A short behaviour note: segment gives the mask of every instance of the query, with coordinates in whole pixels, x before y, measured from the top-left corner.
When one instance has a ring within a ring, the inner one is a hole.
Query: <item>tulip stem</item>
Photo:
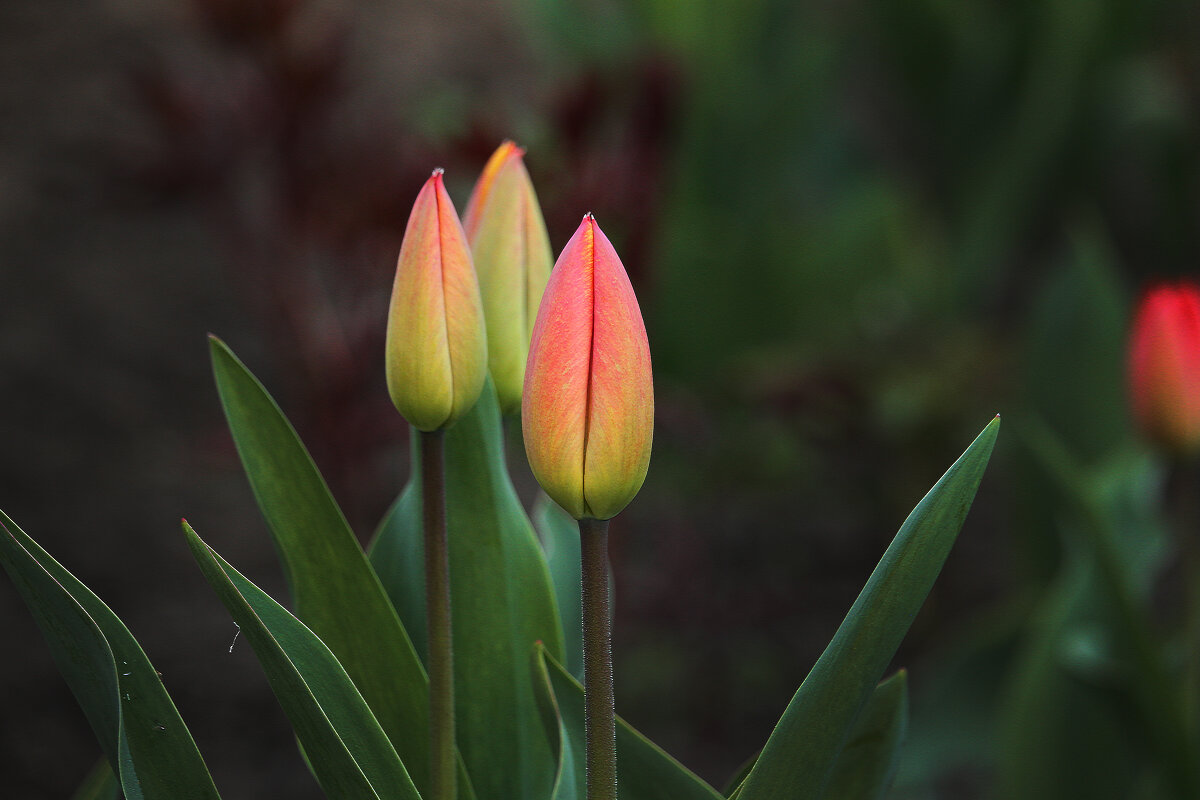
[[[456,800],[456,764],[455,723],[451,605],[447,535],[444,454],[444,433],[439,430],[420,433],[428,638],[430,777],[430,800]]]
[[[581,541],[583,646],[585,685],[586,793],[587,800],[616,800],[617,793],[615,710],[611,644],[611,619],[609,601],[609,577],[607,559],[608,521],[584,518],[579,521]]]

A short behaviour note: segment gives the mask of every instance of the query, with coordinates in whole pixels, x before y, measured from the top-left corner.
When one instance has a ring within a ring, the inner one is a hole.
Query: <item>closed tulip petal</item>
[[[462,218],[463,227],[469,241],[474,238],[480,219],[482,208],[486,203],[495,184],[495,179],[500,170],[515,154],[523,156],[523,151],[513,141],[505,140],[490,157],[473,189]]]
[[[386,345],[386,369],[389,392],[397,408],[413,426],[426,432],[446,427],[471,408],[479,397],[486,375],[486,335],[478,285],[465,236],[438,170],[429,178],[416,199],[401,246],[389,312]]]
[[[490,159],[473,192],[464,223],[478,276],[488,334],[489,365],[503,412],[512,414],[520,409],[524,375],[534,319],[550,273],[552,258],[545,225],[535,193],[522,159],[523,151],[511,142],[504,142]]]
[[[1190,283],[1156,286],[1146,293],[1138,307],[1131,333],[1129,369],[1131,401],[1135,419],[1145,435],[1158,444],[1175,452],[1190,452],[1200,449],[1200,287]]]
[[[651,363],[647,336],[639,305],[626,272],[611,244],[593,220],[590,226],[595,237],[593,265],[593,299],[594,317],[586,449],[584,465],[584,499],[589,515],[599,519],[611,518],[626,506],[640,490],[648,468],[652,438],[654,407]]]
[[[532,470],[548,495],[576,518],[608,519],[625,507],[641,487],[647,470],[653,433],[653,387],[648,341],[638,304],[621,261],[593,218],[588,215],[567,245],[552,272],[535,322],[525,380],[522,416],[527,453]]]

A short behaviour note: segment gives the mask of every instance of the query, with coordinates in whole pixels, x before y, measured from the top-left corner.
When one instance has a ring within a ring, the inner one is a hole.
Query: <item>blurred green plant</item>
[[[1182,374],[1200,353],[1200,327],[1183,316],[1166,315],[1169,331],[1147,318],[1161,299],[1153,290],[1144,300],[1127,383],[1128,312],[1112,251],[1094,225],[1079,225],[1071,247],[1045,276],[1026,328],[1022,408],[1010,415],[1020,446],[1005,460],[1014,488],[1013,540],[1020,548],[1023,582],[999,601],[975,629],[933,660],[917,706],[930,712],[913,719],[913,749],[897,780],[897,798],[939,797],[938,786],[964,772],[992,784],[999,798],[1186,798],[1200,796],[1200,703],[1196,679],[1197,588],[1200,578],[1194,535],[1196,473],[1174,444],[1136,437],[1126,399],[1166,384],[1168,394],[1192,379]],[[1187,414],[1188,402],[1179,399],[1166,413]]]

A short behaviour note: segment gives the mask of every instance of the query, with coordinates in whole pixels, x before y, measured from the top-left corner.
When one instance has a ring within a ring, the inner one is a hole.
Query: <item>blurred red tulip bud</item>
[[[646,332],[637,300],[620,259],[592,216],[588,214],[561,254],[551,275],[535,321],[524,384],[522,420],[527,455],[532,471],[547,494],[576,518],[609,519],[623,509],[638,492],[646,476],[652,443],[654,407],[651,362]]]
[[[386,341],[386,373],[389,392],[398,410],[414,427],[427,432],[447,427],[476,404],[487,374],[487,346],[480,292],[463,230],[444,185],[440,168],[428,179],[416,199],[401,246],[389,311]]]
[[[1151,288],[1143,297],[1135,315],[1131,334],[1129,357],[1129,381],[1133,413],[1138,426],[1149,439],[1172,452],[1185,453],[1200,450],[1200,287],[1189,281],[1171,285],[1161,285]]]
[[[545,224],[533,187],[523,163],[523,150],[507,140],[493,154],[480,177],[468,203],[464,224],[479,281],[488,335],[489,365],[503,413],[516,413],[520,408],[526,361],[535,317],[551,270],[552,256]]]

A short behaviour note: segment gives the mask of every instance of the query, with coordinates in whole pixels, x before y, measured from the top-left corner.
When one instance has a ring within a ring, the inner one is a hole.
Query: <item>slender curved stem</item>
[[[422,487],[428,639],[430,768],[430,800],[456,800],[456,777],[455,714],[450,586],[446,518],[444,451],[444,435],[442,431],[420,432],[421,446]]]
[[[586,797],[590,800],[616,800],[617,793],[615,710],[611,645],[611,623],[607,560],[608,520],[584,519],[579,521],[581,545],[583,633],[583,652],[585,683]]]

